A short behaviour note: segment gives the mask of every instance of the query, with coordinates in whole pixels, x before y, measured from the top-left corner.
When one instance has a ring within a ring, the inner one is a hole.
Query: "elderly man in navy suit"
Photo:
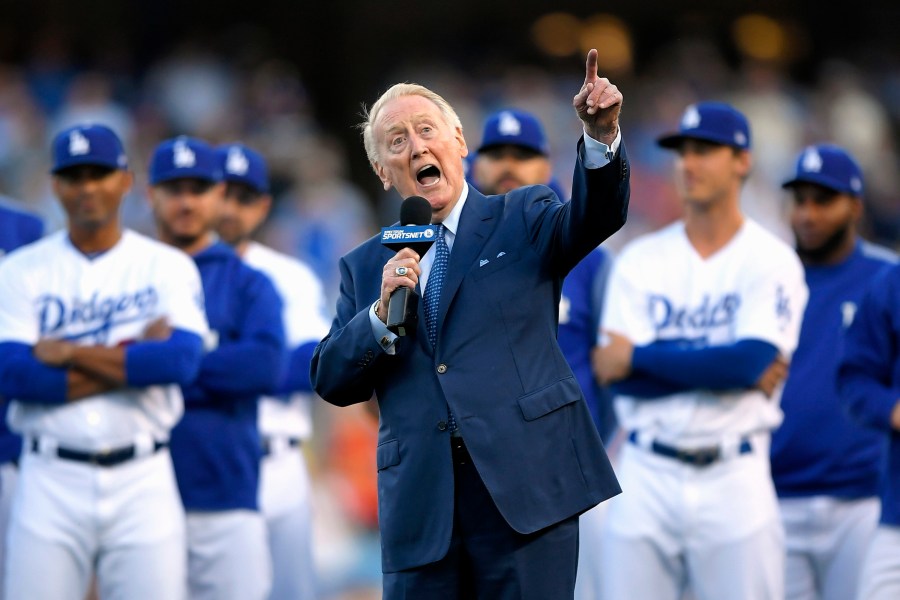
[[[584,128],[575,169],[572,201],[564,203],[546,186],[527,186],[502,195],[485,197],[464,181],[463,160],[468,152],[458,115],[442,97],[422,86],[397,83],[373,104],[362,127],[367,156],[386,191],[394,187],[402,197],[423,196],[430,206],[436,241],[422,256],[408,247],[396,252],[372,238],[340,259],[341,291],[331,332],[317,347],[310,370],[314,388],[325,401],[342,406],[377,398],[381,417],[377,455],[379,511],[385,599],[561,599],[573,597],[578,547],[578,514],[621,491],[579,387],[556,341],[557,314],[563,278],[584,256],[624,224],[629,193],[629,170],[618,121],[623,98],[617,87],[598,75],[596,49],[587,54],[585,82],[572,101]],[[420,293],[417,324],[399,332],[386,328],[391,293],[402,286]]]

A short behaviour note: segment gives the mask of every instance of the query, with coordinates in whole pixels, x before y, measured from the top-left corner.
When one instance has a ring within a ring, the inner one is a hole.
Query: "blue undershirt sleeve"
[[[310,341],[299,346],[292,351],[288,358],[287,369],[277,391],[278,395],[284,395],[296,392],[312,392],[312,387],[310,377],[310,367],[313,354],[318,343],[317,341]]]
[[[31,345],[15,342],[0,343],[0,394],[7,399],[30,403],[47,404],[65,404],[68,392],[67,370],[63,368],[48,366],[34,358]]]
[[[684,348],[669,342],[655,342],[649,345],[635,347],[632,360],[632,370],[636,375],[646,374],[662,382],[692,389],[712,389],[716,390],[749,388],[754,386],[768,366],[774,361],[778,354],[778,349],[772,344],[763,340],[750,339],[739,341],[733,344],[700,348]]]
[[[218,347],[204,356],[201,363],[199,374],[193,385],[183,389],[185,402],[193,405],[226,400],[240,400],[264,394],[269,395],[275,392],[285,369],[286,351],[285,347],[281,300],[270,281],[258,273],[257,278],[248,289],[245,299],[244,320],[239,324],[240,334],[234,339],[220,339]]]
[[[126,347],[125,363],[126,383],[134,387],[144,387],[152,385],[169,384],[185,385],[193,381],[198,372],[203,354],[203,343],[200,335],[184,330],[175,329],[167,340],[155,340],[141,341]]]

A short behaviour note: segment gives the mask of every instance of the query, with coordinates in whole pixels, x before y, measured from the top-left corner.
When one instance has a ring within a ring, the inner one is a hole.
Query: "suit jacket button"
[[[367,350],[365,357],[370,360],[374,357],[374,352],[373,354],[372,350]]]
[[[439,374],[443,374],[447,372],[447,366],[443,363],[438,365],[437,369],[437,373]]]
[[[446,422],[444,421],[440,421],[437,425],[438,430],[442,432],[447,430],[448,426]]]

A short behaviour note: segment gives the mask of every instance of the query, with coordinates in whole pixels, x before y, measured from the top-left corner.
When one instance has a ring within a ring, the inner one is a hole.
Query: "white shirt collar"
[[[455,237],[457,231],[462,210],[467,199],[469,188],[467,183],[463,188],[460,197],[451,211],[443,221],[443,223],[447,231]]]

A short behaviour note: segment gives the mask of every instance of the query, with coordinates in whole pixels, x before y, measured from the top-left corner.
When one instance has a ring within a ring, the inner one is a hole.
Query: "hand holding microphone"
[[[421,270],[419,266],[420,258],[434,242],[435,228],[430,225],[431,215],[431,207],[427,200],[418,196],[412,196],[404,200],[401,206],[399,227],[382,228],[382,244],[399,252],[384,266],[381,291],[381,302],[377,309],[378,318],[385,322],[388,329],[400,336],[407,335],[408,331],[415,328],[417,320],[418,302],[419,298],[415,290]]]

